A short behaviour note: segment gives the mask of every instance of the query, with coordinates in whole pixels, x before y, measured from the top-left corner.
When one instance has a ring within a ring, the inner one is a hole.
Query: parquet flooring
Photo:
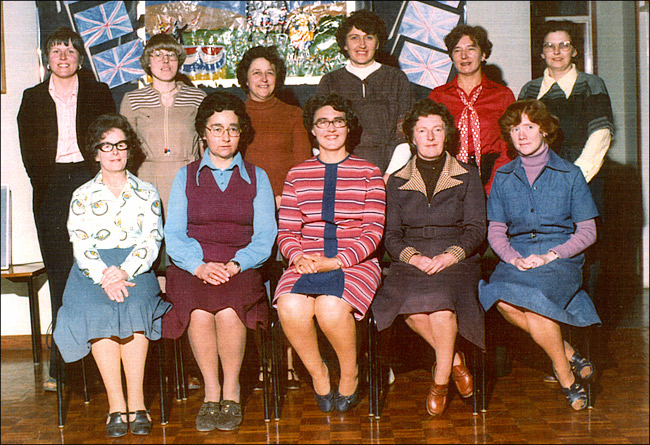
[[[431,418],[425,411],[425,399],[431,380],[426,354],[420,354],[420,360],[407,362],[398,356],[395,360],[396,382],[387,389],[381,419],[368,418],[368,396],[351,412],[324,414],[318,410],[310,384],[303,382],[300,389],[289,391],[285,399],[280,421],[264,422],[262,392],[251,390],[257,368],[248,361],[247,372],[242,375],[242,389],[245,399],[243,425],[234,432],[197,432],[193,424],[203,396],[202,390],[190,391],[186,401],[176,401],[170,391],[171,416],[168,425],[161,426],[157,389],[158,375],[154,365],[147,374],[147,398],[154,425],[151,436],[127,435],[114,443],[379,443],[649,443],[649,407],[648,326],[641,327],[597,330],[592,337],[592,356],[599,370],[593,385],[594,409],[575,412],[568,407],[557,385],[542,382],[544,367],[541,352],[527,339],[515,333],[510,339],[511,372],[502,377],[488,376],[487,412],[473,416],[471,402],[462,400],[453,390],[451,402],[443,415]],[[2,346],[2,400],[1,443],[109,443],[103,423],[107,408],[106,396],[92,359],[88,360],[90,403],[84,405],[80,381],[75,375],[74,364],[69,369],[69,382],[66,388],[67,417],[65,428],[59,429],[57,425],[56,393],[45,393],[40,389],[45,370],[42,365],[33,366],[28,342],[20,349]]]

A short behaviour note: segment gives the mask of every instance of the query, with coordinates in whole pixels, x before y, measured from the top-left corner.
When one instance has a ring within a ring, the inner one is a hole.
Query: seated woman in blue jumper
[[[559,126],[557,118],[551,115],[543,103],[534,99],[515,102],[508,107],[499,122],[502,137],[508,144],[516,158],[498,170],[487,202],[488,239],[493,250],[501,259],[490,278],[489,284],[483,281],[479,285],[479,298],[486,311],[494,305],[507,321],[526,331],[551,359],[555,374],[567,401],[574,410],[585,409],[588,398],[579,380],[587,381],[594,375],[594,364],[585,359],[562,337],[561,324],[583,327],[601,323],[589,296],[581,290],[584,250],[596,240],[595,219],[598,213],[584,177],[578,167],[562,159],[549,148],[557,136]]]

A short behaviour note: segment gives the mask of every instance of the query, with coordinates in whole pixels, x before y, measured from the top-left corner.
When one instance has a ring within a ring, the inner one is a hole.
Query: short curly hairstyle
[[[85,52],[83,41],[79,34],[78,34],[68,27],[58,27],[47,39],[45,46],[45,58],[48,59],[51,48],[59,44],[63,44],[67,46],[71,43],[75,50],[79,53],[78,62],[79,68],[83,64]]]
[[[107,132],[113,129],[119,129],[124,133],[129,147],[128,152],[127,170],[135,172],[145,157],[141,147],[141,142],[138,136],[124,116],[114,113],[109,113],[98,116],[89,126],[83,148],[86,159],[96,159],[99,150],[98,146],[101,142]],[[100,170],[99,162],[95,166],[95,172]]]
[[[510,132],[511,128],[520,124],[522,120],[522,115],[526,115],[530,121],[540,126],[540,132],[545,133],[544,140],[552,147],[561,134],[558,118],[551,114],[544,103],[535,99],[529,99],[527,100],[519,100],[509,105],[498,121],[500,129],[501,137],[507,144],[509,158],[514,159],[518,154],[513,144]]]
[[[308,98],[304,105],[302,114],[303,118],[303,124],[309,133],[312,129],[314,125],[313,119],[318,110],[326,106],[331,106],[334,110],[345,113],[345,118],[347,126],[351,133],[356,132],[359,128],[359,124],[358,117],[352,106],[352,102],[348,99],[336,93],[330,93],[326,94],[317,94]]]
[[[252,63],[259,58],[266,59],[274,68],[276,75],[274,94],[283,87],[286,77],[286,66],[284,60],[280,55],[276,46],[257,46],[247,50],[238,64],[236,69],[236,73],[240,88],[245,94],[249,94],[248,77],[248,72]]]
[[[423,117],[434,115],[439,115],[444,124],[446,134],[444,144],[444,150],[455,156],[457,149],[457,132],[453,116],[445,105],[434,101],[428,98],[424,98],[416,102],[406,115],[403,122],[402,127],[405,136],[414,155],[417,151],[413,139],[413,132],[418,120]]]
[[[140,58],[140,64],[144,71],[150,76],[152,75],[150,66],[151,62],[150,59],[151,55],[154,51],[162,49],[163,50],[173,52],[178,56],[178,71],[183,64],[187,55],[185,50],[182,45],[179,44],[174,37],[168,34],[156,34],[150,38],[146,45]]]
[[[489,58],[493,45],[488,38],[487,32],[482,26],[471,26],[463,24],[459,24],[454,28],[445,36],[444,41],[450,58],[451,58],[453,50],[456,46],[463,36],[467,36],[471,39],[473,43],[477,45],[482,53],[485,57],[485,59]]]
[[[246,111],[244,102],[238,97],[231,93],[221,91],[217,91],[206,96],[199,107],[195,120],[195,127],[196,131],[205,142],[206,135],[206,126],[209,119],[214,113],[226,111],[233,111],[238,118],[241,131],[238,146],[238,150],[243,154],[246,148],[252,141],[254,137],[254,132],[250,117]]]
[[[369,35],[376,35],[379,44],[378,49],[383,47],[387,40],[388,35],[386,29],[386,25],[379,15],[369,10],[362,9],[354,12],[341,23],[336,32],[336,39],[341,53],[348,59],[349,55],[345,49],[347,36],[353,27],[358,29]]]

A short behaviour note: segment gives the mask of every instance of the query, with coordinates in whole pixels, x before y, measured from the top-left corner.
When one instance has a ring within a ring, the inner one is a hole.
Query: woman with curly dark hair
[[[253,130],[243,102],[231,93],[216,92],[207,96],[200,105],[195,120],[195,128],[206,148],[202,158],[181,168],[174,179],[169,199],[170,209],[165,227],[167,250],[173,264],[167,268],[167,294],[174,307],[163,319],[163,335],[167,338],[179,338],[187,328],[190,344],[204,381],[205,397],[196,419],[197,431],[235,430],[243,420],[239,377],[245,349],[247,328],[255,330],[259,324],[265,326],[268,320],[268,303],[259,267],[269,258],[277,231],[273,194],[268,177],[262,169],[242,159],[241,151],[253,140]],[[223,388],[219,382],[219,361],[223,368]]]
[[[348,153],[346,145],[349,135],[358,129],[358,121],[350,101],[336,94],[312,96],[305,104],[303,114],[304,125],[316,139],[320,154],[291,169],[286,178],[279,215],[278,247],[290,265],[282,276],[275,292],[273,303],[276,307],[285,334],[311,376],[318,406],[324,413],[336,409],[340,412],[348,411],[359,402],[359,370],[357,360],[355,319],[360,320],[366,314],[381,280],[381,268],[374,254],[382,238],[385,215],[385,189],[380,170],[374,164]],[[337,390],[330,382],[330,372],[319,351],[315,319],[336,353],[340,367],[340,378]]]
[[[527,332],[551,359],[555,376],[568,403],[575,410],[585,409],[587,402],[587,395],[580,381],[587,381],[593,377],[595,369],[593,363],[581,356],[562,336],[561,325],[588,326],[601,323],[590,297],[581,289],[584,250],[595,242],[597,209],[580,168],[558,156],[549,146],[554,140],[559,130],[559,122],[538,99],[518,101],[510,105],[499,121],[502,136],[518,155],[515,159],[497,171],[492,190],[487,203],[488,239],[492,248],[501,260],[491,275],[488,283],[481,281],[479,288],[480,301],[487,312],[494,304],[507,321]]]
[[[446,107],[429,99],[424,99],[417,102],[405,118],[403,128],[414,153],[407,165],[390,176],[387,186],[387,208],[385,246],[392,259],[388,274],[371,307],[379,330],[387,329],[399,315],[403,316],[408,326],[421,336],[435,350],[436,362],[432,370],[433,383],[426,399],[426,409],[430,415],[441,415],[447,404],[449,379],[452,378],[461,397],[470,397],[473,393],[473,380],[462,352],[454,352],[457,333],[480,348],[484,348],[484,315],[477,298],[477,287],[480,277],[479,247],[485,238],[485,198],[477,168],[459,161],[452,156],[456,148],[456,131],[453,118]]]
[[[70,206],[68,228],[76,262],[69,275],[53,336],[65,362],[74,362],[92,352],[106,388],[109,406],[106,428],[110,437],[124,436],[129,428],[134,435],[146,435],[151,431],[152,423],[145,406],[143,387],[145,362],[149,341],[161,338],[162,315],[172,306],[160,299],[160,287],[151,266],[158,255],[162,237],[162,211],[159,193],[153,185],[139,179],[127,170],[127,165],[141,153],[139,140],[124,116],[112,114],[99,116],[89,127],[85,148],[86,156],[97,161],[99,168],[97,175],[74,192]],[[125,400],[122,386],[121,362],[126,376],[127,396]]]
[[[375,12],[359,9],[343,20],[336,33],[336,37],[340,52],[348,59],[347,65],[323,76],[318,87],[318,94],[336,93],[350,100],[358,116],[362,131],[355,147],[351,147],[354,155],[369,161],[378,167],[383,174],[385,172],[396,146],[405,142],[401,129],[401,124],[405,114],[411,108],[413,101],[410,83],[406,75],[398,68],[380,63],[375,60],[378,51],[386,42],[387,34],[384,22]]]

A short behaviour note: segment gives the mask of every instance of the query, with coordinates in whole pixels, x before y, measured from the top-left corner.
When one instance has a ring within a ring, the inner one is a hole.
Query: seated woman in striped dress
[[[277,308],[283,330],[311,376],[318,405],[323,412],[330,412],[335,408],[340,412],[347,411],[359,402],[355,319],[360,320],[364,317],[380,283],[381,271],[378,260],[373,255],[382,238],[385,218],[385,188],[380,169],[369,162],[350,154],[345,145],[349,135],[358,129],[358,120],[349,101],[334,93],[313,96],[304,104],[303,123],[315,138],[319,149],[319,154],[292,168],[286,177],[279,214],[278,246],[289,265],[279,281],[273,303]],[[340,367],[340,382],[336,390],[330,385],[330,371],[320,355],[314,318],[336,353]]]

